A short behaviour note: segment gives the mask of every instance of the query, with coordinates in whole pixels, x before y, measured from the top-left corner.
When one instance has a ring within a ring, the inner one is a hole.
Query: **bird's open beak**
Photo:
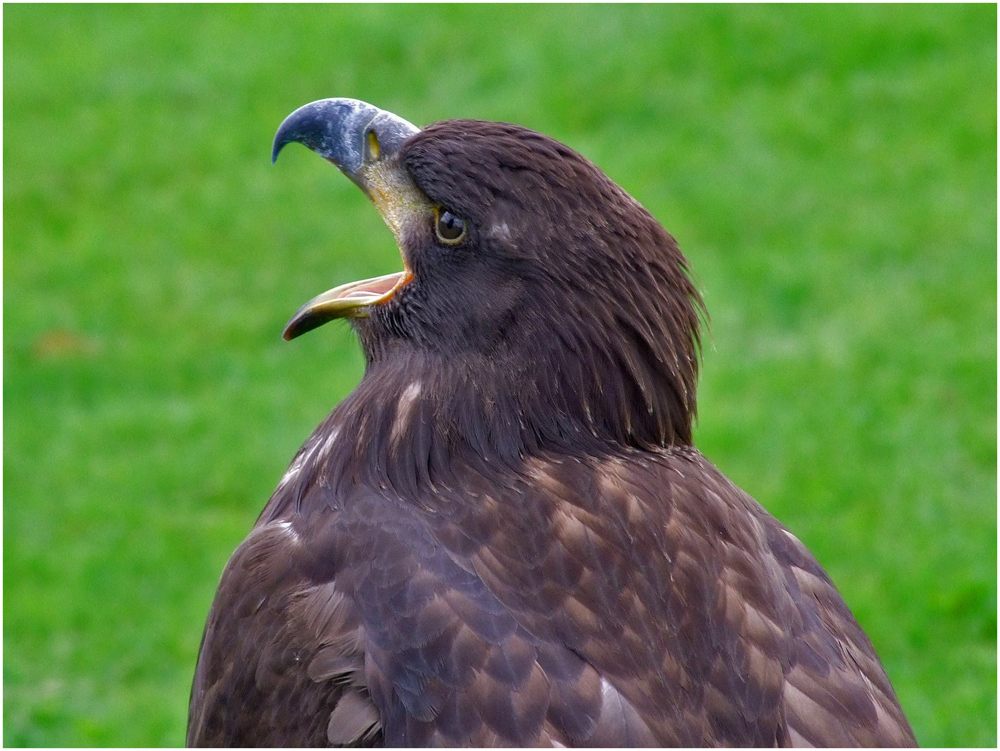
[[[286,118],[276,133],[272,153],[272,162],[276,160],[283,147],[290,142],[300,142],[329,161],[360,187],[376,206],[400,243],[404,220],[416,210],[428,208],[428,199],[412,182],[396,158],[403,143],[420,129],[395,115],[358,100],[339,98],[316,101],[301,107]],[[283,338],[290,340],[336,318],[355,318],[367,316],[372,306],[386,302],[412,278],[404,258],[404,270],[395,274],[344,284],[326,292],[309,301],[294,315],[285,328]]]

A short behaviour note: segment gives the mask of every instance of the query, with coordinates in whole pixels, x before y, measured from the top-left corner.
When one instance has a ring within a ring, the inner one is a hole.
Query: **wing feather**
[[[301,500],[298,517],[285,502],[286,518],[266,514],[228,564],[208,623],[193,693],[189,742],[198,745],[519,745],[606,746],[697,745],[912,745],[913,737],[874,651],[832,584],[804,546],[692,449],[682,451],[595,458],[533,460],[516,476],[489,483],[479,466],[454,473],[453,484],[417,505],[357,486],[299,488],[293,479],[282,492]]]

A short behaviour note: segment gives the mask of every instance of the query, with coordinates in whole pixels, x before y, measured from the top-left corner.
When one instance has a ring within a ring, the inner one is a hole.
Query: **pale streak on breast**
[[[422,384],[418,381],[414,381],[403,391],[398,404],[395,418],[390,436],[390,440],[393,445],[397,444],[405,433],[412,419],[415,404],[422,390]]]
[[[336,425],[330,432],[319,451],[319,456],[322,458],[326,458],[329,454],[340,433],[340,427]]]
[[[296,543],[299,541],[299,535],[294,529],[289,521],[285,520],[274,522],[273,526],[286,536]]]
[[[297,476],[303,467],[310,458],[315,448],[314,444],[303,449],[295,458],[278,485],[275,492],[280,490]]]

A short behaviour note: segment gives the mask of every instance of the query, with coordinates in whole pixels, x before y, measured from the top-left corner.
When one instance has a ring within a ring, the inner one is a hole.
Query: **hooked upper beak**
[[[429,200],[413,183],[397,156],[404,142],[420,129],[393,114],[361,101],[343,98],[318,100],[299,108],[285,119],[275,135],[271,158],[273,163],[286,144],[293,142],[301,143],[328,160],[363,190],[376,206],[400,243],[404,221],[417,210],[429,208]],[[283,333],[284,339],[290,340],[335,318],[357,318],[367,316],[371,306],[386,302],[413,278],[406,266],[404,254],[404,271],[380,277],[341,285],[310,300],[290,320]]]

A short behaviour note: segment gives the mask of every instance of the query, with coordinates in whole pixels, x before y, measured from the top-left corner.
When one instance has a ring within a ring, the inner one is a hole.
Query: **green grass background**
[[[457,116],[514,121],[553,135],[584,153],[641,201],[680,239],[712,315],[701,384],[698,444],[706,454],[801,537],[826,566],[873,640],[923,745],[996,745],[996,237],[996,6],[787,7],[4,6],[4,19],[4,742],[8,745],[176,745],[182,743],[189,686],[204,621],[222,566],[249,528],[301,441],[362,375],[362,359],[347,326],[335,324],[288,345],[278,336],[287,318],[310,296],[339,283],[400,268],[392,237],[358,190],[306,149],[288,149],[277,167],[269,165],[270,138],[283,117],[299,105],[328,95],[363,98],[420,124]]]

